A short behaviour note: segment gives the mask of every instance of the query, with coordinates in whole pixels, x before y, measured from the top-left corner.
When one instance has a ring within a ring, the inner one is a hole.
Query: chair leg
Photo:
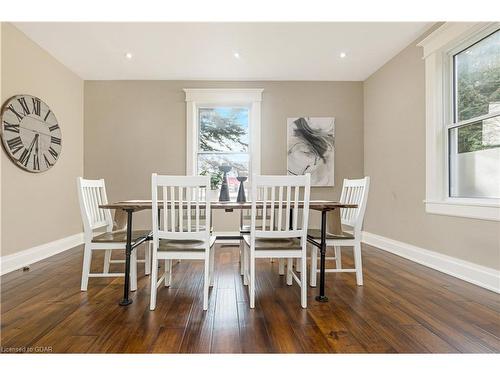
[[[292,273],[293,269],[292,267],[293,263],[293,259],[292,258],[288,258],[287,261],[287,272],[286,281],[287,285],[292,285]]]
[[[152,259],[150,287],[150,310],[154,310],[156,306],[157,284],[158,263],[157,261],[156,252],[153,251],[152,255]]]
[[[300,277],[301,281],[301,305],[303,308],[307,308],[307,274],[306,276],[307,269],[307,265],[306,256],[304,255],[301,259],[301,273]]]
[[[82,271],[81,287],[81,291],[87,291],[89,275],[90,271],[92,252],[90,245],[91,244],[85,244]]]
[[[251,250],[250,252],[249,262],[250,264],[250,288],[249,292],[250,302],[250,308],[255,308],[255,257]]]
[[[249,257],[250,257],[249,252],[250,254],[249,248],[245,242],[243,245],[243,284],[246,286],[250,285],[249,284],[249,262],[250,264]]]
[[[208,303],[210,275],[209,276],[210,268],[210,255],[209,253],[210,249],[208,248],[204,251],[206,252],[205,256],[204,265],[204,283],[203,292],[204,290],[203,297],[203,310],[207,311],[208,307]]]
[[[215,246],[211,248],[210,249],[210,257],[209,255],[210,263],[210,281],[209,285],[213,287],[214,285],[214,278],[215,260]]]
[[[150,275],[151,271],[151,253],[152,245],[150,242],[146,242],[145,245],[145,275]]]
[[[172,259],[166,259],[164,262],[165,268],[165,272],[164,285],[168,288],[171,284],[172,279],[173,263]]]
[[[137,248],[132,250],[130,262],[130,290],[132,291],[136,291],[137,289]]]
[[[342,269],[342,263],[341,259],[342,259],[341,247],[339,246],[334,246],[335,258],[336,264],[336,268],[338,269]]]
[[[310,286],[312,287],[316,287],[317,283],[317,261],[318,249],[314,246],[310,246],[311,250],[311,263],[310,268],[311,266],[310,273]]]
[[[297,272],[301,272],[302,266],[302,259],[300,258],[296,258],[296,262],[295,269]]]
[[[243,276],[244,274],[244,255],[245,257],[244,250],[245,252],[244,247],[245,245],[243,240],[240,240],[240,249],[239,247],[240,253],[240,275]]]
[[[279,266],[279,275],[284,275],[285,273],[285,259],[283,258],[279,258],[278,262]]]
[[[361,286],[363,283],[362,262],[361,249],[361,245],[359,241],[354,247],[354,257],[356,272],[356,277],[357,285]]]
[[[109,273],[111,257],[112,257],[112,250],[110,249],[106,250],[105,249],[104,266],[104,273]]]

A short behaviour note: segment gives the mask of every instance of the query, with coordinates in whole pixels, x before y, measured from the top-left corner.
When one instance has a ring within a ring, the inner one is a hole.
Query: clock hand
[[[49,134],[38,131],[24,127],[20,126],[18,126],[22,129],[38,134],[45,135],[51,137],[51,135]]]
[[[25,163],[26,166],[29,159],[34,145],[39,136],[40,135],[36,134],[29,147],[29,149],[25,150],[21,155],[18,160],[20,161],[18,162],[24,163],[24,161],[26,161],[26,165]]]
[[[36,151],[35,149],[36,154],[33,157],[33,168],[39,170],[40,168],[39,164],[40,154],[39,142],[39,138],[37,135],[36,146]]]
[[[40,135],[36,134],[30,145],[29,150],[30,154],[32,150],[34,145],[36,142],[39,136]]]

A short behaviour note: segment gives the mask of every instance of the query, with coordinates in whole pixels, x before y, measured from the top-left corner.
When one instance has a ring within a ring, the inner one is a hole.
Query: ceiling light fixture
[[[130,60],[131,58],[132,60],[133,55],[131,54],[133,53],[127,52],[125,55],[126,58]]]
[[[345,52],[341,52],[340,54],[340,58],[345,58],[347,56]]]
[[[233,54],[234,58],[239,59],[240,59],[240,54],[238,52],[234,52]]]

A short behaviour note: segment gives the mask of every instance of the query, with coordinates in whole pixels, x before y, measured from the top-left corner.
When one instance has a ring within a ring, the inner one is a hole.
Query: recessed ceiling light
[[[345,52],[341,52],[340,54],[340,58],[345,58],[347,56]]]
[[[130,60],[131,58],[132,60],[133,55],[131,54],[133,53],[127,52],[125,55],[126,58]]]
[[[234,58],[239,59],[240,59],[240,54],[238,52],[234,52],[233,54]]]

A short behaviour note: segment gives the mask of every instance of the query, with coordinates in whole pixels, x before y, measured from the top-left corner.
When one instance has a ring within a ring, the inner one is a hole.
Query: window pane
[[[456,97],[455,109],[457,122],[469,119],[496,111],[500,110],[500,30],[499,30],[463,51],[454,56]]]
[[[450,161],[449,165],[450,173],[450,196],[455,197],[484,198],[500,198],[500,116],[482,121],[475,122],[458,128],[450,129],[449,134],[449,147]]]
[[[229,189],[231,198],[235,198],[237,195],[239,184],[236,178],[239,173],[248,173],[249,169],[249,154],[198,154],[198,173],[203,175],[210,174],[212,184],[217,183],[217,186],[213,186],[211,187],[219,189],[222,177],[222,172],[219,171],[219,166],[224,165],[229,165],[233,168],[227,173]]]
[[[214,108],[199,108],[199,151],[220,151],[245,152],[248,150],[249,136],[248,126],[249,116],[249,112],[248,108],[234,107],[218,107]]]

